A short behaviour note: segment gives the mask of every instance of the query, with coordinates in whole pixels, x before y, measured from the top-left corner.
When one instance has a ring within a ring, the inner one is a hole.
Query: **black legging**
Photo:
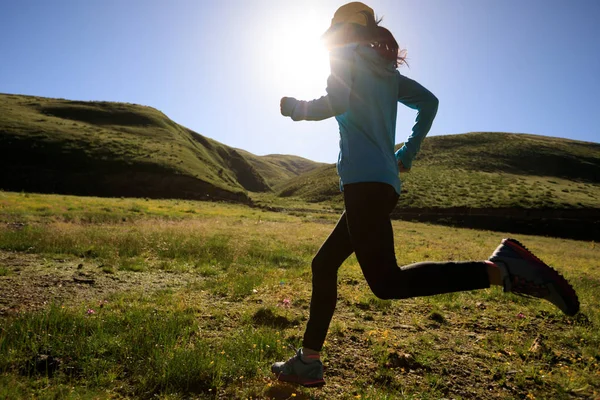
[[[342,263],[354,252],[368,284],[375,295],[383,299],[399,299],[486,288],[490,286],[486,262],[424,262],[398,267],[395,255],[393,233],[390,214],[396,205],[399,197],[392,186],[383,183],[370,182],[345,185],[343,194],[346,209],[332,232],[321,247],[312,262],[312,294],[309,318],[303,340],[303,346],[317,351],[321,350],[336,305],[337,295],[337,280],[338,270]]]

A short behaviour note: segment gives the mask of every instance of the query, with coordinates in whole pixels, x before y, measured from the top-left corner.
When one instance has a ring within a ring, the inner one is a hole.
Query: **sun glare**
[[[296,97],[300,99],[308,100],[319,97],[325,94],[326,80],[329,74],[329,65],[328,54],[320,38],[322,34],[327,28],[327,21],[310,14],[290,19],[280,28],[267,49],[266,60],[270,67],[265,68],[264,73],[269,74],[268,78],[282,95]]]

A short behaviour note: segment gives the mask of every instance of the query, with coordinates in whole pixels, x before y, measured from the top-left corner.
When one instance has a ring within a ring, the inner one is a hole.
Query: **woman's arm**
[[[326,95],[318,99],[310,101],[301,101],[294,98],[286,97],[282,98],[280,106],[282,115],[291,117],[294,121],[305,120],[318,121],[342,114],[348,109],[351,90],[351,84],[352,78],[351,71],[356,45],[341,47],[330,52],[330,64],[331,72],[327,82]]]
[[[401,148],[395,154],[397,161],[402,164],[405,170],[411,170],[412,162],[419,150],[423,140],[431,128],[432,124],[437,112],[439,101],[431,92],[417,82],[398,73],[400,78],[399,80],[398,101],[407,106],[418,111],[412,133]]]

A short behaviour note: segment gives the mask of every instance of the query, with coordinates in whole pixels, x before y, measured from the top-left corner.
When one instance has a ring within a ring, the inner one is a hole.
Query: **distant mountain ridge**
[[[76,101],[0,93],[0,188],[6,190],[87,195],[205,199],[250,202],[247,191],[258,192],[271,191],[271,186],[323,164],[293,156],[256,156],[242,150],[238,150],[201,135],[174,122],[161,112],[150,107],[125,103]]]
[[[292,178],[311,171],[327,164],[318,163],[298,156],[289,155],[273,154],[262,156],[258,156],[241,149],[235,149],[246,158],[272,188],[287,181]]]

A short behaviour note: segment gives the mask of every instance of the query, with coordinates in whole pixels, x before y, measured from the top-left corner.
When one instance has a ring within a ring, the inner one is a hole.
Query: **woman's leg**
[[[285,362],[277,362],[272,365],[271,369],[280,381],[299,383],[305,386],[319,386],[324,384],[323,373],[323,365],[320,360],[319,352],[321,351],[337,301],[337,273],[339,268],[344,261],[353,251],[347,227],[346,212],[344,212],[330,235],[323,244],[314,258],[312,264],[312,293],[309,318],[303,340],[302,347],[296,354]]]
[[[337,276],[339,267],[353,252],[346,219],[346,212],[344,212],[330,235],[323,244],[312,261],[312,293],[309,318],[303,340],[303,347],[320,352],[336,306],[337,296]]]
[[[375,295],[384,299],[398,299],[486,288],[491,284],[488,275],[489,266],[485,261],[471,262],[422,262],[399,268],[395,256],[393,233],[390,217],[399,197],[391,186],[383,183],[358,183],[344,186],[344,195],[350,240],[366,280]]]

